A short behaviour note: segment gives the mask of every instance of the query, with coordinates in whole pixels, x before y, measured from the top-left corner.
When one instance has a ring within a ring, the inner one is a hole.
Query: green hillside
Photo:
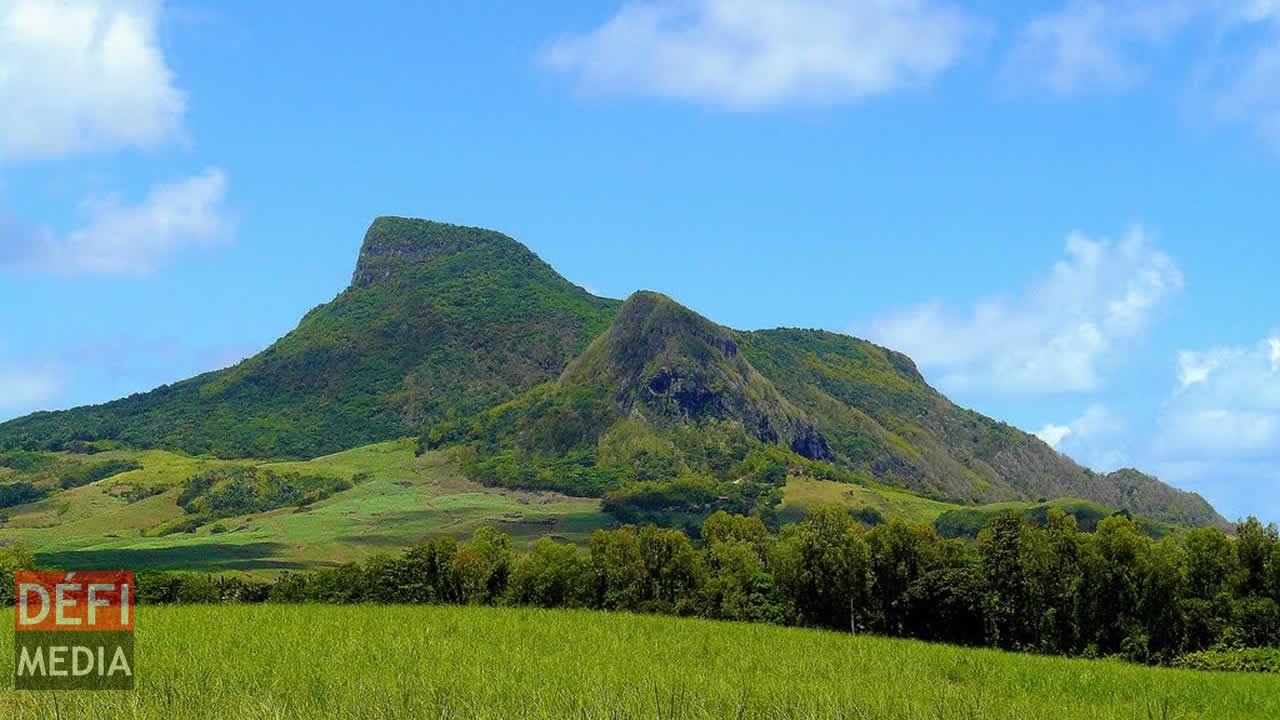
[[[663,719],[728,718],[754,719],[931,718],[942,720],[1054,718],[1058,720],[1244,719],[1280,717],[1280,676],[1163,669],[1103,660],[1074,660],[763,625],[586,611],[428,606],[237,606],[141,607],[137,616],[138,677],[136,691],[39,693],[0,689],[0,718],[99,718],[243,720],[263,718],[457,718],[505,720],[512,718]],[[0,673],[11,674],[13,631],[7,622],[0,631]]]
[[[613,524],[598,500],[553,493],[485,487],[469,480],[448,458],[436,453],[415,457],[413,441],[401,440],[375,444],[303,462],[269,463],[261,461],[196,458],[161,450],[115,451],[92,457],[108,456],[140,466],[94,483],[56,492],[31,503],[0,509],[0,539],[21,542],[35,552],[42,565],[78,569],[112,566],[247,572],[259,576],[291,569],[325,566],[401,549],[437,536],[467,537],[482,525],[496,525],[524,544],[543,535],[584,544],[593,530]],[[330,479],[344,484],[327,496],[270,508],[241,508],[214,516],[190,512],[181,504],[190,480],[242,466],[279,476]],[[64,453],[41,454],[55,473],[58,466],[74,469],[88,463]]]
[[[365,237],[351,287],[305,315],[298,327],[262,352],[234,366],[103,405],[51,413],[38,413],[0,425],[0,447],[60,449],[73,440],[111,439],[137,448],[155,447],[228,457],[307,458],[413,433],[424,422],[481,410],[558,375],[567,362],[607,326],[617,302],[595,297],[564,279],[523,245],[497,232],[386,216],[374,221]]]

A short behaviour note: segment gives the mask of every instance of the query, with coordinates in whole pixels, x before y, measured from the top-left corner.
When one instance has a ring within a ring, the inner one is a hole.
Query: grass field
[[[781,521],[792,522],[802,519],[807,509],[815,505],[832,503],[844,505],[853,509],[870,508],[879,512],[887,519],[902,519],[910,522],[924,524],[931,523],[944,512],[965,507],[961,505],[934,500],[904,491],[877,485],[860,485],[792,476],[788,479],[779,513]]]
[[[878,718],[947,720],[975,718],[1134,719],[1280,717],[1280,676],[1206,673],[1152,668],[1105,661],[1068,660],[767,626],[609,613],[484,608],[345,606],[223,606],[215,607],[140,608],[137,617],[137,687],[136,691],[35,693],[0,690],[0,718],[222,719],[277,718],[556,718]],[[12,676],[12,632],[6,622],[0,634],[0,673]]]
[[[442,453],[414,456],[412,440],[403,440],[371,445],[301,463],[259,463],[271,468],[348,478],[362,472],[369,479],[303,510],[289,508],[212,522],[191,533],[146,538],[144,530],[184,514],[176,502],[181,483],[192,474],[226,462],[153,451],[132,454],[144,468],[54,495],[44,500],[5,511],[4,537],[25,542],[35,550],[42,564],[68,568],[127,567],[131,569],[170,568],[261,573],[331,564],[364,557],[379,551],[395,552],[433,536],[446,534],[466,538],[482,524],[496,524],[519,542],[545,535],[583,543],[594,529],[611,523],[596,499],[576,498],[549,492],[531,492],[485,487],[465,479]],[[151,485],[164,491],[131,504],[120,496],[122,488]]]

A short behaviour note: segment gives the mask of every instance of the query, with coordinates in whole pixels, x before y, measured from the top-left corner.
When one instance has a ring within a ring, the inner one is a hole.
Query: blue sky
[[[575,282],[617,298],[639,288],[659,289],[724,324],[746,329],[786,325],[848,331],[911,353],[932,383],[957,401],[1041,435],[1083,463],[1102,469],[1133,465],[1205,495],[1230,518],[1249,513],[1280,520],[1280,320],[1274,278],[1280,257],[1280,1],[1254,0],[1008,3],[919,0],[668,0],[562,3],[553,10],[516,3],[310,3],[305,16],[279,3],[123,0],[0,0],[0,418],[106,400],[229,364],[266,346],[347,284],[364,229],[376,214],[401,214],[496,228],[523,241]]]

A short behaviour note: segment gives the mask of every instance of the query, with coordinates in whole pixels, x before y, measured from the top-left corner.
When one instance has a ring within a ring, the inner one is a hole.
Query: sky
[[[818,327],[865,337],[912,355],[930,382],[958,402],[1032,432],[1098,471],[1135,466],[1208,498],[1225,516],[1280,520],[1280,59],[1280,0],[949,2],[938,0],[640,0],[544,4],[497,2],[310,2],[306,6],[233,0],[0,0],[0,419],[112,399],[233,363],[265,347],[347,285],[364,231],[375,215],[405,215],[498,229],[524,242],[570,279],[600,294],[620,298],[639,288],[664,292],[721,323],[737,328]]]

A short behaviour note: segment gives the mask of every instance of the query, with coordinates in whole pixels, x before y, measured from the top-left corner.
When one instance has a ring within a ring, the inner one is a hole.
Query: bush
[[[130,459],[114,459],[100,463],[78,466],[62,473],[59,483],[63,489],[69,489],[89,484],[126,472],[141,469],[142,465],[138,461]]]
[[[1280,673],[1280,648],[1235,648],[1213,649],[1184,655],[1176,659],[1172,665],[1180,668],[1211,671],[1231,671]]]

